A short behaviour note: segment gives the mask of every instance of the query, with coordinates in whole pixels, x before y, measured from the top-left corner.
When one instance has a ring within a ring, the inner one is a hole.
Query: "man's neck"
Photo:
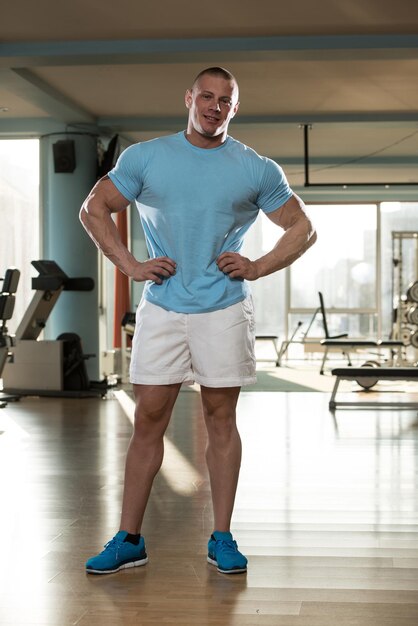
[[[225,142],[227,137],[226,133],[218,136],[211,137],[198,133],[194,129],[190,132],[188,128],[185,132],[185,136],[188,141],[193,145],[200,148],[205,149],[210,149],[217,148]]]

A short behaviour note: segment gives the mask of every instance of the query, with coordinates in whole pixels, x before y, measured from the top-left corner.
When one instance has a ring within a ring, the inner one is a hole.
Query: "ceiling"
[[[229,127],[232,135],[282,164],[294,188],[306,183],[305,157],[307,140],[309,185],[389,183],[418,184],[418,4],[417,0],[294,0],[290,3],[279,0],[214,0],[207,5],[187,0],[156,0],[146,3],[129,0],[77,0],[64,4],[49,0],[16,0],[3,12],[0,27],[0,138],[27,135],[37,136],[63,130],[97,132],[109,137],[117,133],[132,143],[185,128],[184,92],[201,68],[220,64],[234,73],[240,85],[240,112]]]

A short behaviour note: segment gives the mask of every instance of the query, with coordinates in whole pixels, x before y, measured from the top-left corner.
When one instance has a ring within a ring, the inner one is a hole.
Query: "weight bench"
[[[418,366],[413,367],[378,367],[374,368],[362,367],[358,368],[352,367],[337,368],[332,370],[332,375],[336,376],[336,378],[329,405],[329,410],[334,410],[339,406],[361,406],[365,407],[388,406],[395,406],[407,408],[418,408],[418,401],[414,402],[393,401],[389,402],[377,400],[369,401],[356,401],[346,402],[336,401],[336,397],[339,385],[342,380],[365,381],[370,380],[370,386],[373,386],[374,380],[378,381],[383,379],[387,380],[418,381]]]
[[[401,351],[404,346],[403,341],[393,340],[360,340],[340,339],[334,339],[328,338],[320,341],[321,345],[324,346],[324,353],[320,371],[320,374],[324,374],[325,365],[329,352],[331,348],[338,348],[347,358],[349,367],[351,366],[351,362],[349,353],[361,349],[370,349],[374,350],[389,349],[397,353],[398,362],[401,362],[402,356]]]
[[[4,278],[0,278],[3,284],[0,294],[0,379],[2,376],[4,367],[9,356],[11,347],[15,345],[15,340],[14,336],[8,334],[7,322],[12,318],[15,304],[15,296],[20,278],[20,271],[15,268],[10,268],[6,270]],[[17,400],[17,396],[0,392],[0,408],[4,408],[8,401]]]

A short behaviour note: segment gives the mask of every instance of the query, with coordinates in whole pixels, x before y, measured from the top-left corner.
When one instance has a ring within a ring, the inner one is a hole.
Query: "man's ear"
[[[185,104],[188,109],[190,109],[192,101],[192,93],[191,89],[187,89],[185,95]]]
[[[234,117],[238,111],[240,102],[237,102],[233,109],[233,113],[231,117]]]

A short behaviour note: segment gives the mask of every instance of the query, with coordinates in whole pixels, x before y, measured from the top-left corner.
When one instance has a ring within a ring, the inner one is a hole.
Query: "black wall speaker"
[[[54,169],[55,173],[70,173],[74,171],[76,167],[75,152],[75,144],[73,140],[60,140],[53,144]]]

